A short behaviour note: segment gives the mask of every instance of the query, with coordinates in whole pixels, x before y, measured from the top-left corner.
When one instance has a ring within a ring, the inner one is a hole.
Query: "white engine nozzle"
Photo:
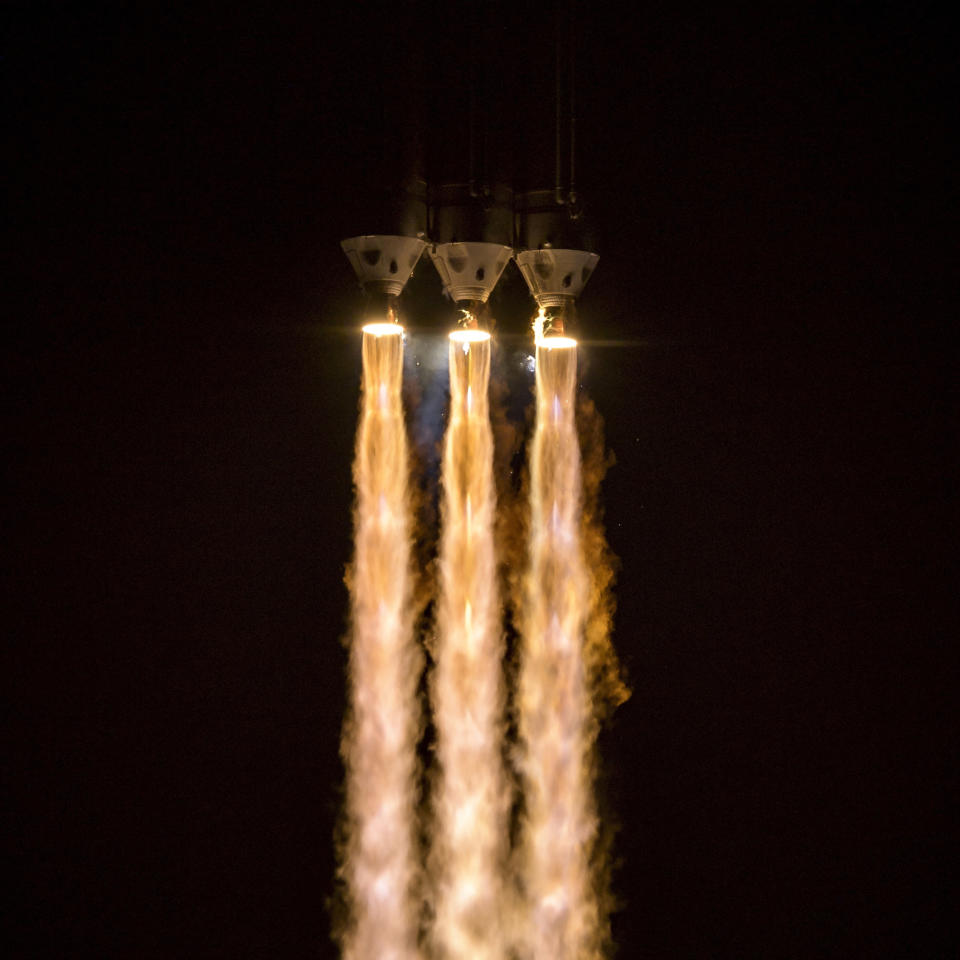
[[[363,287],[368,290],[386,294],[393,297],[399,296],[411,275],[426,245],[426,241],[408,236],[365,235],[342,240],[341,245]]]
[[[430,255],[443,283],[444,290],[454,302],[469,300],[485,303],[498,281],[512,254],[510,247],[494,243],[478,242],[451,242],[434,245],[430,250]]]
[[[599,259],[598,255],[583,250],[543,248],[525,251],[516,255],[517,264],[537,304],[542,307],[560,307],[576,299],[583,290]]]

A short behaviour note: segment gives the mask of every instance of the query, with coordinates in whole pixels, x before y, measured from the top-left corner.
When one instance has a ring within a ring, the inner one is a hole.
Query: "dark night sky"
[[[332,834],[342,776],[337,750],[344,695],[345,564],[350,557],[350,465],[359,386],[358,290],[337,241],[369,229],[354,218],[388,152],[391,106],[421,86],[429,140],[457,142],[445,113],[461,105],[466,57],[458,5],[308,4],[151,5],[10,3],[3,64],[10,132],[4,413],[13,508],[4,768],[15,957],[334,957],[325,902],[333,887]],[[955,359],[942,340],[953,315],[945,231],[956,221],[956,169],[946,153],[955,59],[932,5],[740,5],[717,11],[650,2],[625,23],[608,3],[584,12],[580,44],[581,186],[600,240],[601,262],[581,301],[585,388],[601,409],[616,462],[603,487],[609,538],[621,561],[616,642],[635,692],[602,736],[602,807],[618,820],[615,935],[623,958],[955,957],[950,927],[956,892],[947,841],[956,784],[947,603],[947,460],[955,425]],[[483,5],[491,47],[483,69],[502,99],[512,91],[528,121],[517,154],[539,151],[537,80],[550,72],[549,28],[530,6]],[[497,295],[507,365],[530,306],[513,266]],[[423,263],[407,300],[413,315],[436,317],[440,286]]]

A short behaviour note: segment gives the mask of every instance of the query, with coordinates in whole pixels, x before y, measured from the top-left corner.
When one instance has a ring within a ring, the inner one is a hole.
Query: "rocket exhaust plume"
[[[340,871],[347,888],[350,920],[341,938],[345,960],[413,960],[418,957],[417,940],[419,907],[415,817],[417,770],[416,749],[420,720],[416,690],[422,661],[414,640],[411,589],[411,527],[407,444],[401,397],[403,348],[402,327],[384,322],[364,327],[362,347],[363,365],[361,413],[355,456],[355,554],[349,577],[352,617],[349,658],[350,702],[341,748],[346,768],[346,819]]]
[[[518,878],[525,897],[520,947],[522,957],[534,960],[579,960],[599,954],[601,909],[592,887],[591,858],[597,827],[591,792],[592,780],[591,749],[594,721],[583,658],[583,634],[589,607],[589,579],[581,543],[581,461],[575,418],[577,343],[566,337],[542,336],[544,316],[541,309],[536,348],[536,422],[530,458],[530,542],[521,630],[522,646],[517,701],[519,740],[519,768],[525,807],[517,864]]]
[[[438,775],[434,787],[434,819],[430,860],[434,950],[444,960],[501,960],[505,956],[503,900],[508,832],[509,797],[501,753],[504,730],[503,638],[494,546],[495,494],[493,471],[493,442],[488,402],[491,351],[489,333],[470,328],[452,332],[449,345],[450,415],[443,455],[443,501],[436,665],[432,678],[431,691],[437,734]]]

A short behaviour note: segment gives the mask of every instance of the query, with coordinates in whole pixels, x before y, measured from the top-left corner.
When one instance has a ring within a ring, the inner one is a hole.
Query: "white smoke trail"
[[[402,328],[393,324],[375,324],[364,328],[362,405],[354,468],[356,492],[355,553],[351,574],[350,712],[343,732],[342,751],[347,771],[346,838],[341,871],[347,886],[351,919],[342,937],[345,960],[413,960],[417,958],[418,902],[415,898],[418,879],[415,839],[416,745],[420,721],[416,693],[421,661],[414,639],[411,594],[411,521],[407,444],[401,397],[403,348]]]
[[[600,909],[591,886],[590,855],[597,830],[592,800],[590,752],[593,719],[583,660],[583,630],[589,602],[589,580],[583,557],[581,539],[581,463],[575,422],[576,342],[561,337],[538,337],[536,363],[536,423],[530,459],[531,500],[529,566],[526,576],[518,699],[519,765],[526,808],[518,860],[519,880],[525,896],[524,917],[518,945],[523,957],[533,960],[580,960],[598,955]]]
[[[434,795],[435,822],[430,860],[434,915],[432,938],[437,955],[445,960],[502,960],[505,952],[502,901],[508,830],[508,796],[501,754],[504,731],[503,641],[493,533],[495,507],[492,435],[489,412],[490,339],[486,333],[464,329],[451,335],[449,349],[451,407],[443,458],[443,524],[440,548],[440,589],[436,661],[431,690],[437,734],[437,756],[440,768]]]

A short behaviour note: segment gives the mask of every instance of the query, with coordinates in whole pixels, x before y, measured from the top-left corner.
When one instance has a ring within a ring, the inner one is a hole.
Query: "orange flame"
[[[415,888],[418,878],[415,844],[416,743],[419,727],[416,691],[421,662],[413,636],[410,558],[410,508],[407,446],[401,399],[403,329],[395,324],[377,324],[364,327],[362,411],[357,437],[354,477],[356,491],[355,554],[348,580],[351,586],[350,711],[343,731],[342,752],[347,770],[345,842],[340,870],[347,887],[351,923],[342,936],[343,956],[349,960],[414,960],[418,957]]]
[[[521,953],[535,960],[575,960],[596,955],[600,934],[599,906],[591,888],[590,856],[597,828],[591,793],[592,714],[582,649],[584,628],[589,604],[589,582],[580,539],[581,464],[574,415],[577,356],[574,342],[551,343],[555,338],[541,337],[537,345],[537,417],[531,455],[529,567],[526,576],[518,702],[521,775],[526,814],[518,860],[519,880],[526,897],[520,940]]]
[[[493,532],[496,507],[493,476],[493,441],[488,404],[490,361],[489,333],[471,329],[452,332],[449,351],[451,409],[443,456],[443,525],[440,549],[440,587],[437,655],[431,690],[437,733],[437,756],[440,768],[434,799],[433,845],[430,856],[433,924],[432,939],[437,955],[452,960],[501,960],[505,954],[502,896],[508,829],[509,800],[501,753],[504,731],[504,686],[501,671],[503,649]]]

